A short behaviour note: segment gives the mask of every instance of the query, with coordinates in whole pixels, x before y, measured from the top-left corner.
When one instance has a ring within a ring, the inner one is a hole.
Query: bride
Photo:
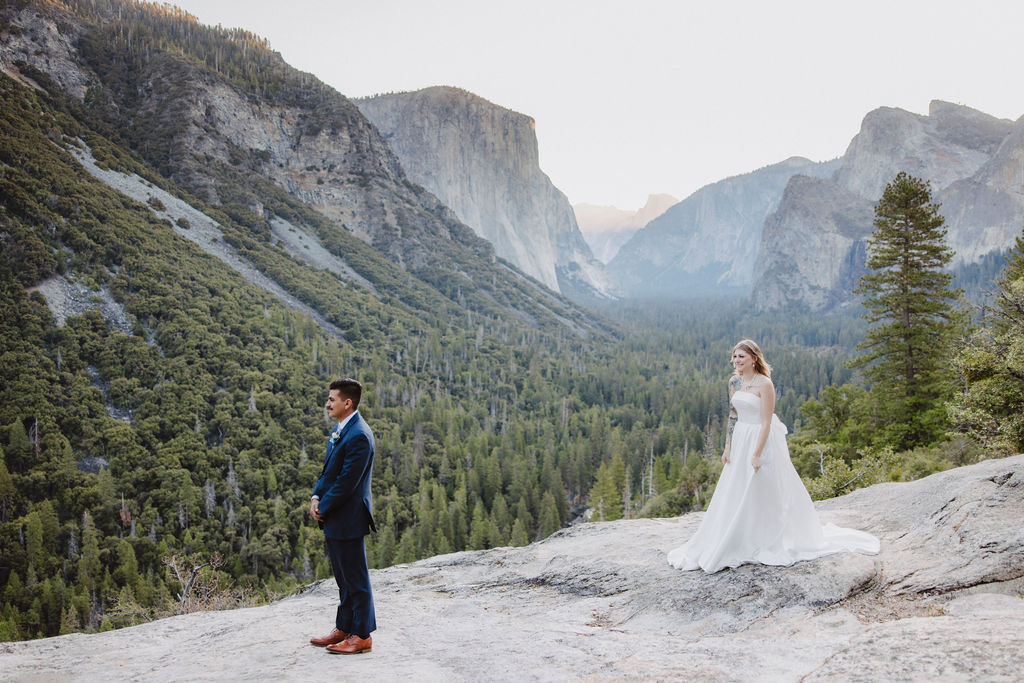
[[[731,410],[725,448],[722,457],[724,467],[706,513],[696,533],[683,545],[668,553],[668,563],[681,570],[701,569],[710,573],[748,563],[786,565],[843,551],[878,553],[879,540],[870,534],[829,524],[822,526],[810,497],[791,462],[785,436],[787,429],[774,413],[775,393],[770,370],[757,343],[744,339],[733,348],[732,361],[736,371],[729,384]]]

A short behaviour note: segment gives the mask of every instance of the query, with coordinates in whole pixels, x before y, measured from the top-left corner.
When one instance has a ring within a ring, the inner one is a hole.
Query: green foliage
[[[946,422],[942,400],[951,379],[947,359],[958,317],[951,304],[959,293],[949,288],[953,277],[941,269],[952,259],[952,250],[945,245],[944,220],[931,200],[929,183],[900,172],[887,186],[875,210],[875,231],[869,241],[868,273],[862,277],[856,292],[864,295],[865,316],[871,326],[858,348],[865,352],[850,365],[862,369],[883,417],[879,427],[884,431],[886,440],[899,450],[932,442],[945,432]]]
[[[998,453],[1005,454],[1024,452],[1024,336],[1024,236],[1017,238],[1015,248],[1008,254],[1005,269],[999,281],[993,308],[973,333],[964,339],[954,358],[959,390],[948,404],[951,421],[957,431],[971,435]]]
[[[820,445],[819,476],[812,478],[805,478],[805,483],[812,499],[819,500],[846,494],[858,488],[889,480],[891,476],[890,471],[899,459],[890,447],[869,452],[853,460],[852,465],[842,458],[832,455],[827,447]]]

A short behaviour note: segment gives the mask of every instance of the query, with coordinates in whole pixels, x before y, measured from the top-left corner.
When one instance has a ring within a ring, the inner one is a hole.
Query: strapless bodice
[[[744,424],[761,425],[761,398],[757,395],[753,393],[745,391],[735,391],[731,400],[732,404],[736,408],[738,422]],[[784,434],[788,432],[785,426],[774,413],[772,419],[772,424],[774,428],[781,428]]]
[[[745,391],[735,391],[732,400],[732,404],[736,411],[739,422],[760,424],[761,399],[758,395]]]

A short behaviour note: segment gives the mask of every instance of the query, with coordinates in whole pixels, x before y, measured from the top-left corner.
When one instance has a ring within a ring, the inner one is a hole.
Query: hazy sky
[[[1024,59],[1024,3],[1019,0],[846,0],[705,1],[669,0],[294,0],[178,0],[174,3],[208,24],[244,28],[265,37],[290,65],[312,73],[350,98],[445,84],[460,87],[535,119],[542,168],[571,201],[638,209],[650,193],[670,193],[681,199],[706,184],[798,155],[819,161],[841,156],[868,111],[887,105],[925,114],[932,98],[956,102],[1014,121],[1024,114],[1024,91],[1018,80]]]

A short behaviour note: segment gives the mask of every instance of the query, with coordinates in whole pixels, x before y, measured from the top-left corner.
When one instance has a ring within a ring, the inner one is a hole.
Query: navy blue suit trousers
[[[365,553],[364,537],[346,540],[325,537],[326,547],[333,573],[339,589],[339,600],[335,628],[366,639],[376,628],[375,615],[371,586]]]

